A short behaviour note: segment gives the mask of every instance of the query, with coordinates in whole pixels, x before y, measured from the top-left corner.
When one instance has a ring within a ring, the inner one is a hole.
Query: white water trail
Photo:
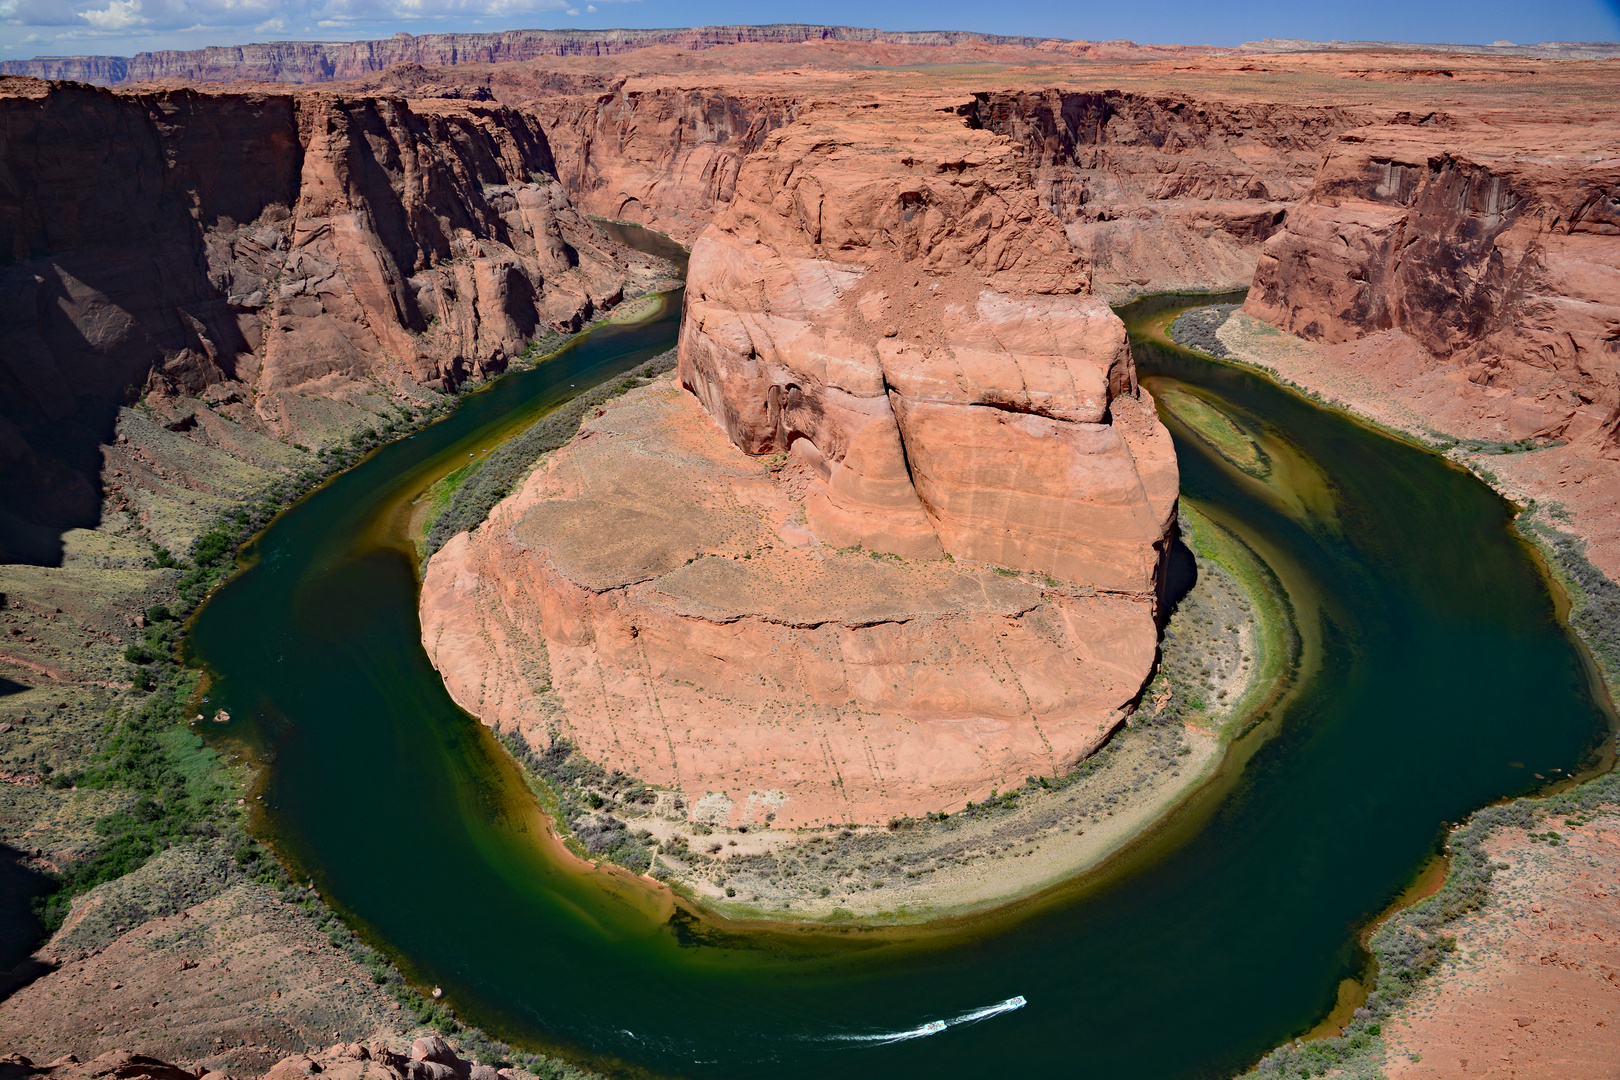
[[[972,1023],[1021,1008],[1028,1002],[1020,995],[991,1005],[969,1011],[947,1021],[949,1026]]]
[[[945,1031],[945,1023],[938,1021],[933,1021],[905,1031],[867,1034],[853,1034],[824,1036],[830,1041],[858,1042],[876,1045],[886,1045],[929,1036]]]
[[[828,1041],[865,1043],[871,1045],[888,1045],[943,1033],[948,1027],[976,1022],[1023,1007],[1027,1002],[1021,995],[997,1003],[968,1011],[950,1019],[930,1021],[908,1030],[884,1033],[828,1035],[821,1037]]]

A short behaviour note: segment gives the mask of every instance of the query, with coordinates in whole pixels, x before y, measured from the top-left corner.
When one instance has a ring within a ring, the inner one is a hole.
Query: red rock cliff
[[[1138,393],[1124,328],[1104,303],[1086,294],[1087,277],[1057,221],[1019,176],[1016,146],[937,108],[820,106],[773,136],[743,165],[732,202],[694,245],[679,354],[682,380],[745,453],[787,452],[807,460],[820,480],[807,504],[811,526],[823,541],[919,558],[938,553],[1045,573],[1110,590],[1146,593],[1156,590],[1176,500],[1176,468],[1168,437]]]
[[[1463,370],[1474,383],[1508,392],[1514,401],[1514,437],[1561,434],[1583,405],[1620,406],[1620,159],[1620,127],[1607,115],[1573,123],[1496,115],[1462,121],[1378,125],[1343,134],[1333,143],[1308,196],[1266,244],[1245,310],[1305,339],[1340,343],[1391,329],[1408,336],[1432,356]]]
[[[743,160],[760,147],[769,134],[794,120],[803,95],[787,92],[736,92],[718,88],[691,89],[678,86],[640,86],[633,80],[614,92],[538,100],[526,106],[547,133],[556,163],[556,174],[578,206],[596,215],[640,223],[666,232],[689,245],[717,212],[732,200]]]
[[[631,266],[651,265],[612,246],[574,210],[554,177],[546,138],[533,120],[499,105],[450,101],[413,105],[399,99],[321,93],[108,92],[77,85],[6,79],[0,87],[0,319],[4,343],[0,358],[0,485],[41,524],[95,523],[97,444],[109,438],[112,414],[150,387],[192,395],[222,383],[252,404],[251,421],[270,433],[321,442],[321,431],[302,431],[297,395],[354,400],[401,381],[445,386],[501,366],[546,326],[569,329],[620,296]]]
[[[1251,280],[1261,244],[1279,228],[1291,206],[1307,193],[1321,159],[1322,147],[1341,131],[1365,122],[1354,110],[1328,106],[1301,106],[1102,91],[1050,91],[979,93],[965,112],[972,123],[1012,139],[1024,152],[1023,171],[1090,269],[1094,291],[1115,301],[1145,292],[1246,287]]]

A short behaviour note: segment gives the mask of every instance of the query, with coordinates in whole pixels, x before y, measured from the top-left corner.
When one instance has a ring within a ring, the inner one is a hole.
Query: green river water
[[[1257,749],[1174,841],[1101,880],[941,934],[734,932],[673,910],[648,890],[566,868],[549,853],[544,822],[514,765],[482,727],[452,704],[419,644],[415,564],[403,535],[404,505],[430,482],[550,406],[674,343],[680,294],[653,322],[601,328],[553,360],[468,396],[453,416],[375,454],[280,516],[247,552],[250,565],[205,605],[190,634],[191,656],[213,673],[212,698],[235,714],[227,737],[250,745],[263,763],[263,829],[302,874],[421,985],[441,985],[460,1016],[522,1046],[561,1051],[612,1073],[715,1077],[979,1077],[1014,1072],[1165,1078],[1226,1076],[1327,1013],[1340,980],[1359,972],[1358,929],[1389,903],[1436,848],[1443,823],[1591,759],[1610,727],[1532,554],[1513,534],[1510,507],[1466,473],[1240,371],[1132,336],[1147,385],[1196,395],[1259,446],[1270,473],[1257,480],[1175,425],[1185,498],[1261,550],[1290,588],[1315,661]],[[1156,298],[1123,312],[1132,325],[1189,299]],[[974,1020],[974,1010],[1023,994],[1027,1007]],[[948,1021],[940,1034],[895,1039],[934,1019]]]

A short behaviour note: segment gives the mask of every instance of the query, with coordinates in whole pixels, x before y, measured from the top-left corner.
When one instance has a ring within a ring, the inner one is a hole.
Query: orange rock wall
[[[1358,110],[1331,106],[1304,106],[1105,91],[1053,91],[979,93],[963,111],[977,125],[1008,137],[1025,151],[1023,169],[1047,209],[1063,223],[1067,236],[1090,270],[1093,291],[1115,302],[1144,292],[1244,288],[1251,280],[1261,244],[1281,225],[1290,207],[1308,192],[1325,144],[1340,132],[1363,122]]]
[[[694,89],[664,87],[644,89],[619,89],[609,93],[541,99],[524,107],[538,119],[551,144],[558,176],[579,208],[597,216],[632,221],[664,232],[689,245],[719,210],[732,200],[743,159],[758,148],[768,134],[791,122],[801,104],[796,94],[732,93],[722,88]]]
[[[1408,335],[1432,356],[1463,370],[1474,383],[1511,393],[1520,419],[1512,436],[1562,436],[1583,405],[1620,406],[1620,159],[1614,152],[1620,130],[1609,117],[1592,117],[1580,124],[1496,115],[1465,121],[1378,125],[1343,134],[1334,142],[1307,198],[1266,244],[1245,310],[1306,339],[1338,343],[1393,329]]]
[[[824,542],[916,557],[940,554],[1032,570],[1113,591],[1156,592],[1176,500],[1176,469],[1167,434],[1138,399],[1124,328],[1104,303],[1086,294],[1087,278],[1059,223],[1019,174],[1020,150],[1004,137],[973,128],[949,110],[898,104],[875,108],[819,107],[773,136],[741,168],[734,198],[694,246],[680,348],[681,378],[741,449],[752,454],[789,452],[811,463],[822,483],[807,501],[810,525]]]

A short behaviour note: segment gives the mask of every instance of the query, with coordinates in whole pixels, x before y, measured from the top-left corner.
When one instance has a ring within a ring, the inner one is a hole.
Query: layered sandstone
[[[1137,385],[1122,324],[1093,296],[1058,222],[1018,178],[1019,149],[1004,137],[970,127],[955,111],[904,104],[879,109],[817,108],[768,137],[740,169],[733,198],[693,247],[680,346],[679,385],[639,392],[587,425],[474,534],[455,537],[430,563],[422,591],[423,637],[454,698],[489,724],[520,731],[539,747],[564,737],[593,759],[677,791],[676,802],[698,821],[814,825],[954,809],[1032,774],[1064,773],[1101,743],[1130,709],[1154,662],[1156,605],[1178,492],[1173,447]]]
[[[1069,240],[1091,272],[1093,291],[1115,303],[1145,292],[1245,288],[1253,278],[1261,244],[1280,227],[1291,206],[1307,194],[1320,163],[1322,147],[1341,132],[1367,122],[1364,111],[1344,107],[1221,100],[1171,94],[1049,90],[976,94],[969,113],[975,123],[1015,140],[1025,151],[1025,169],[1046,207],[1063,223]]]
[[[961,111],[970,124],[1008,138],[1020,153],[1014,168],[1053,217],[1090,273],[1093,291],[1113,303],[1149,291],[1246,288],[1253,276],[1261,244],[1279,228],[1288,208],[1308,193],[1324,148],[1337,134],[1370,119],[1363,110],[1102,90],[986,90],[969,96]],[[768,136],[815,102],[849,96],[849,89],[801,80],[711,79],[701,84],[649,76],[588,93],[548,94],[508,71],[490,86],[538,117],[553,147],[559,176],[576,204],[600,215],[643,223],[690,243],[734,199],[740,165]]]
[[[1017,174],[1018,151],[1007,139],[970,128],[948,112],[906,108],[866,111],[822,108],[777,134],[744,166],[736,197],[693,248],[680,351],[681,378],[741,449],[751,454],[787,452],[809,463],[819,482],[806,503],[811,526],[824,541],[916,558],[939,554],[1042,572],[1107,590],[1153,594],[1177,494],[1175,463],[1167,435],[1139,395],[1122,324],[1101,301],[1085,294],[1086,278],[1059,225]]]
[[[564,737],[592,759],[673,790],[683,816],[716,824],[785,826],[885,820],[892,816],[953,809],[1032,774],[1059,774],[1095,747],[1122,718],[1153,665],[1156,636],[1151,602],[936,559],[899,561],[819,543],[804,523],[802,510],[819,483],[807,465],[744,455],[687,392],[667,380],[610,403],[471,534],[458,534],[428,565],[421,602],[425,646],[456,701],[491,726],[522,733],[538,749]]]
[[[597,93],[542,98],[524,106],[540,122],[552,147],[557,175],[576,204],[593,214],[658,229],[690,245],[721,208],[732,200],[742,163],[773,132],[793,120],[803,98],[791,88],[750,92],[723,87],[641,86],[632,84]]]
[[[1409,341],[1437,366],[1507,400],[1498,439],[1583,435],[1595,421],[1611,420],[1606,454],[1618,449],[1612,416],[1620,401],[1620,259],[1620,125],[1603,116],[1497,116],[1380,125],[1344,133],[1332,144],[1308,196],[1266,244],[1245,311],[1308,340],[1337,344],[1385,333]],[[1469,417],[1446,417],[1437,402],[1437,427],[1456,425]]]

